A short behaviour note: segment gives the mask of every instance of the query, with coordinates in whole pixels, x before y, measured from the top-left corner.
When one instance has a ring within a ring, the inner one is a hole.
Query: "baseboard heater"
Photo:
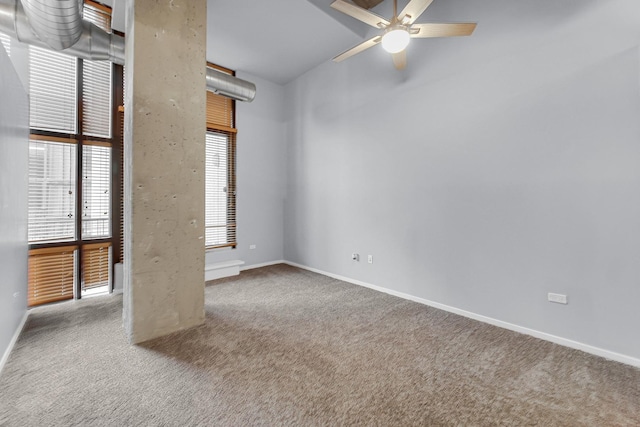
[[[219,263],[207,264],[205,267],[205,281],[208,281],[231,276],[238,275],[240,272],[240,267],[246,263],[240,260],[229,260],[231,261],[217,262]]]
[[[209,264],[205,265],[205,281],[209,281],[221,278],[237,275],[240,273],[240,267],[246,263],[240,260],[230,260],[232,261],[227,261]],[[123,293],[123,263],[116,263],[114,270],[114,293]]]

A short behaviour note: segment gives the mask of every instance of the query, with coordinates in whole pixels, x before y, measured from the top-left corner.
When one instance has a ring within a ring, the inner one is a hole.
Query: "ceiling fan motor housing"
[[[390,53],[398,53],[405,49],[409,43],[410,39],[409,31],[407,26],[398,23],[390,25],[386,30],[382,38],[382,45],[385,50]]]

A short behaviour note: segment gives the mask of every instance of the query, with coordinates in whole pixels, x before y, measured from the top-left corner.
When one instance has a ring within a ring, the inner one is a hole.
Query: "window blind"
[[[220,130],[235,131],[234,114],[234,102],[232,99],[207,91],[207,128],[214,128]]]
[[[3,33],[0,32],[0,41],[2,44],[6,52],[9,57],[11,56],[11,38],[7,35]]]
[[[76,133],[76,119],[77,115],[76,100],[76,89],[77,59],[64,54],[33,46],[29,46],[30,86],[30,127],[34,129],[59,132],[71,134]]]
[[[92,136],[107,138],[111,138],[111,81],[112,64],[108,61],[96,61],[84,60],[82,72],[83,76],[83,91],[82,95],[83,105],[82,119],[83,123],[83,135]]]
[[[218,132],[209,131],[206,135],[205,166],[205,247],[235,246],[236,242],[235,179],[234,173],[235,135]]]
[[[110,265],[111,243],[98,243],[96,244],[86,244],[82,246],[82,281],[81,288],[84,293],[97,288],[105,287],[110,285]]]
[[[90,0],[85,0],[83,10],[83,19],[88,21],[94,24],[105,31],[111,33],[111,8]]]
[[[100,145],[84,145],[82,151],[82,239],[109,238],[111,235],[111,147]]]
[[[76,190],[76,144],[71,142],[58,142],[35,140],[31,139],[29,143],[28,237],[30,242],[62,241],[75,240]]]
[[[124,221],[125,221],[124,210],[124,196],[125,192],[124,179],[124,113],[124,107],[118,110],[120,129],[120,145],[121,149],[120,162],[120,213],[119,211],[120,219],[120,228],[119,233],[120,245],[119,262],[123,263],[125,256]]]
[[[235,101],[207,91],[207,112],[206,116],[207,128],[205,151],[205,247],[236,247],[236,186],[235,171],[236,141],[235,114]],[[206,64],[220,71],[233,75],[233,71],[211,64]]]
[[[31,306],[69,299],[72,299],[74,295],[75,275],[75,262],[76,246],[64,246],[60,247],[43,249],[33,249],[29,251],[28,284],[28,305]]]

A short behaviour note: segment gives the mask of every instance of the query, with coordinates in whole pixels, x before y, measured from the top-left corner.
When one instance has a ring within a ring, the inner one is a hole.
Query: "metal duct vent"
[[[80,37],[83,30],[82,25],[82,0],[21,0],[22,6],[32,28],[40,40],[44,42],[54,50],[60,50],[68,48],[74,45]]]
[[[93,24],[82,19],[77,8],[77,19],[72,21],[69,16],[65,15],[65,20],[56,27],[55,22],[60,12],[56,9],[49,17],[49,9],[39,10],[33,19],[28,18],[22,3],[18,0],[0,0],[0,30],[23,43],[56,50],[62,50],[67,54],[90,60],[109,60],[120,65],[124,64],[124,38],[115,34],[109,34]],[[40,28],[45,22],[49,22],[45,28]],[[78,0],[72,0],[74,4],[78,5]],[[42,5],[49,2],[41,1]],[[70,46],[70,40],[74,40]],[[30,3],[30,7],[35,7]]]
[[[246,102],[251,102],[255,98],[256,90],[255,84],[245,80],[240,79],[234,76],[224,73],[212,68],[207,67],[206,73],[207,89],[217,94],[236,100]]]
[[[83,0],[0,0],[0,31],[5,33],[23,43],[56,50],[61,50],[70,55],[91,60],[108,60],[123,66],[125,57],[125,49],[124,38],[116,34],[110,34],[93,24],[82,19],[81,15]],[[210,68],[206,69],[206,82],[207,90],[235,100],[250,102],[255,98],[256,90],[255,84]]]

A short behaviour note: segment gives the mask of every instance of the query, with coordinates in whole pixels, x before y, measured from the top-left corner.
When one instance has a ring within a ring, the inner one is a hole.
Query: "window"
[[[233,146],[234,138],[225,133],[208,131],[206,137],[206,195],[205,199],[206,211],[206,222],[205,241],[207,247],[235,246],[235,194],[232,173],[234,168],[231,161],[235,150]]]
[[[77,72],[78,60],[65,54],[34,46],[29,46],[30,98],[30,127],[34,129],[71,134],[76,134],[77,101]]]
[[[9,57],[11,56],[11,38],[5,34],[0,32],[0,42],[3,46],[6,52]]]
[[[107,145],[84,145],[83,149],[82,172],[83,176],[82,183],[83,188],[82,225],[82,239],[88,239],[107,238],[111,237],[111,175],[111,147]]]
[[[76,280],[75,269],[76,271],[76,260],[77,246],[61,246],[52,248],[33,249],[29,251],[28,292],[28,305],[31,306],[65,300],[72,299],[74,295],[74,291]]]
[[[109,286],[111,282],[110,274],[111,270],[111,247],[110,243],[103,244],[100,243],[96,244],[85,244],[82,248],[82,286],[81,288],[83,295],[89,294],[100,293],[104,288]]]
[[[32,139],[29,144],[29,152],[28,237],[30,242],[42,242],[71,241],[75,240],[76,204],[76,141],[64,142],[44,141]]]
[[[209,248],[236,247],[236,180],[235,176],[236,150],[235,101],[207,91],[207,119],[205,181],[205,246]],[[233,75],[232,71],[215,66],[213,67]]]
[[[29,144],[29,283],[28,290],[30,306],[109,291],[111,287],[111,273],[114,243],[114,216],[111,211],[119,208],[120,202],[112,197],[114,163],[121,160],[121,128],[114,125],[113,100],[121,94],[122,68],[107,61],[84,60],[46,49],[29,46],[30,83],[30,118],[31,138]],[[107,7],[86,0],[84,18],[104,27],[111,24]]]
[[[112,92],[111,81],[111,76],[112,64],[107,61],[95,61],[83,60],[83,134],[87,136],[92,136],[106,138],[111,138],[111,96]]]

